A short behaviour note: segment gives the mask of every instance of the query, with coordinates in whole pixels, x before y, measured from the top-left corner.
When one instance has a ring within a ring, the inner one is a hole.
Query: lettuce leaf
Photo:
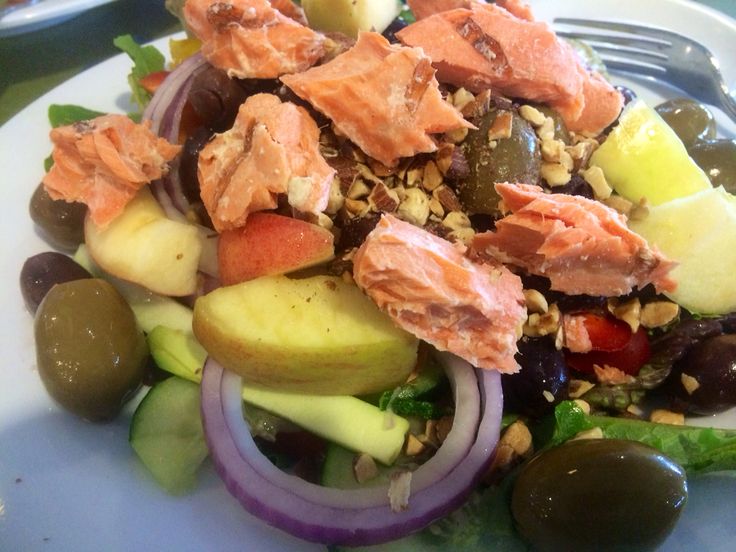
[[[554,414],[556,424],[552,437],[547,446],[556,446],[573,437],[579,432],[597,427],[601,429],[605,438],[635,440],[658,449],[683,467],[690,476],[710,472],[736,470],[736,430],[658,424],[639,420],[604,416],[588,415],[573,401],[564,401],[556,407]]]
[[[139,108],[141,113],[151,100],[151,95],[140,83],[141,79],[152,73],[163,71],[165,67],[165,56],[157,49],[152,45],[142,46],[135,42],[131,35],[122,35],[115,38],[113,42],[116,47],[126,53],[130,57],[134,64],[128,77],[128,81],[131,88],[133,99]]]
[[[105,113],[89,109],[82,106],[71,104],[51,104],[48,109],[48,117],[52,128],[69,125],[81,121],[92,119],[105,114]]]

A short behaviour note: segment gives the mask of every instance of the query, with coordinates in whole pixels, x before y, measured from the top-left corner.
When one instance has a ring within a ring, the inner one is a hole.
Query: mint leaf
[[[142,46],[135,42],[131,35],[122,35],[115,38],[113,42],[116,47],[126,53],[130,57],[134,64],[128,77],[128,81],[131,88],[133,98],[135,102],[139,107],[140,111],[143,111],[151,99],[151,94],[145,90],[140,83],[141,79],[152,73],[164,70],[165,64],[165,59],[163,54],[152,45]]]

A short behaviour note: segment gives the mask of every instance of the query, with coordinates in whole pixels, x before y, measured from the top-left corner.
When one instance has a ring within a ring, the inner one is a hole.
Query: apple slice
[[[658,205],[673,199],[686,196],[712,187],[708,177],[689,156],[681,140],[657,112],[639,99],[628,105],[621,115],[618,124],[591,157],[590,163],[602,169],[608,182],[620,195],[637,204],[644,196],[650,205]]]
[[[332,31],[341,32],[356,39],[359,31],[375,31],[379,33],[383,32],[399,14],[399,3],[395,0],[302,0],[301,4],[311,28],[322,31]]]
[[[202,247],[198,230],[193,225],[168,219],[163,210],[147,188],[143,188],[116,219],[104,228],[100,228],[88,216],[85,222],[85,240],[90,256],[105,271],[116,277],[139,284],[150,290],[163,295],[174,296],[185,296],[195,292],[197,284],[197,270]]]
[[[241,374],[249,384],[285,391],[326,395],[354,395],[370,393],[392,388],[405,381],[416,362],[418,340],[396,326],[356,286],[334,277],[322,276],[300,279],[290,279],[284,276],[268,276],[231,286],[222,287],[198,299],[194,308],[193,328],[195,335],[210,355],[228,369]]]
[[[334,237],[330,231],[317,225],[289,217],[270,213],[251,213],[243,227],[222,232],[218,244],[218,259],[220,279],[223,285],[231,285],[263,276],[284,274],[326,262],[334,257]]]
[[[736,198],[719,187],[706,190],[651,208],[648,217],[639,221],[630,221],[630,227],[679,264],[670,274],[677,283],[677,289],[668,296],[691,312],[702,314],[724,314],[736,310],[736,286],[733,281],[736,270]]]

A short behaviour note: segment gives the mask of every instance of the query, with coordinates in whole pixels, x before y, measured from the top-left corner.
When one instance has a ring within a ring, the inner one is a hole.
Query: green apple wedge
[[[622,196],[637,204],[643,197],[651,205],[657,205],[704,190],[711,188],[711,184],[707,176],[689,156],[681,140],[656,111],[640,100],[636,100],[627,106],[621,115],[618,124],[591,157],[590,164],[601,167],[609,184]]]
[[[397,16],[400,10],[399,2],[395,0],[302,0],[301,4],[310,26],[315,29],[322,31],[341,32],[354,38],[362,31],[370,31],[383,32]]]
[[[124,211],[104,228],[97,226],[88,216],[85,222],[85,240],[90,256],[103,270],[116,277],[141,285],[154,292],[169,296],[185,296],[195,292],[197,284],[197,271],[202,249],[201,237],[197,228],[191,224],[170,220],[147,188],[143,188],[126,207]]]
[[[736,198],[721,187],[709,189],[668,202],[650,209],[648,216],[642,220],[629,222],[631,229],[644,237],[652,245],[656,246],[669,258],[679,263],[669,274],[677,283],[677,289],[668,295],[673,300],[693,313],[708,315],[724,314],[736,310],[736,285],[733,280],[736,273]]]
[[[210,355],[226,368],[242,375],[246,383],[284,391],[326,395],[361,395],[392,388],[405,381],[416,364],[418,340],[394,325],[357,287],[338,278],[327,276],[293,279],[282,276],[268,276],[231,286],[221,287],[198,299],[195,304],[193,322],[194,334]]]

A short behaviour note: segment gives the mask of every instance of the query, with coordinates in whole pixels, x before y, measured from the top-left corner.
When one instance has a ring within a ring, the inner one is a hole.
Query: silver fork
[[[673,84],[697,100],[720,108],[736,123],[736,100],[730,92],[720,70],[719,62],[707,48],[698,42],[674,32],[654,27],[616,22],[570,18],[556,18],[554,24],[605,31],[616,33],[556,30],[558,35],[588,42],[600,55],[607,67],[612,70],[651,77]]]

